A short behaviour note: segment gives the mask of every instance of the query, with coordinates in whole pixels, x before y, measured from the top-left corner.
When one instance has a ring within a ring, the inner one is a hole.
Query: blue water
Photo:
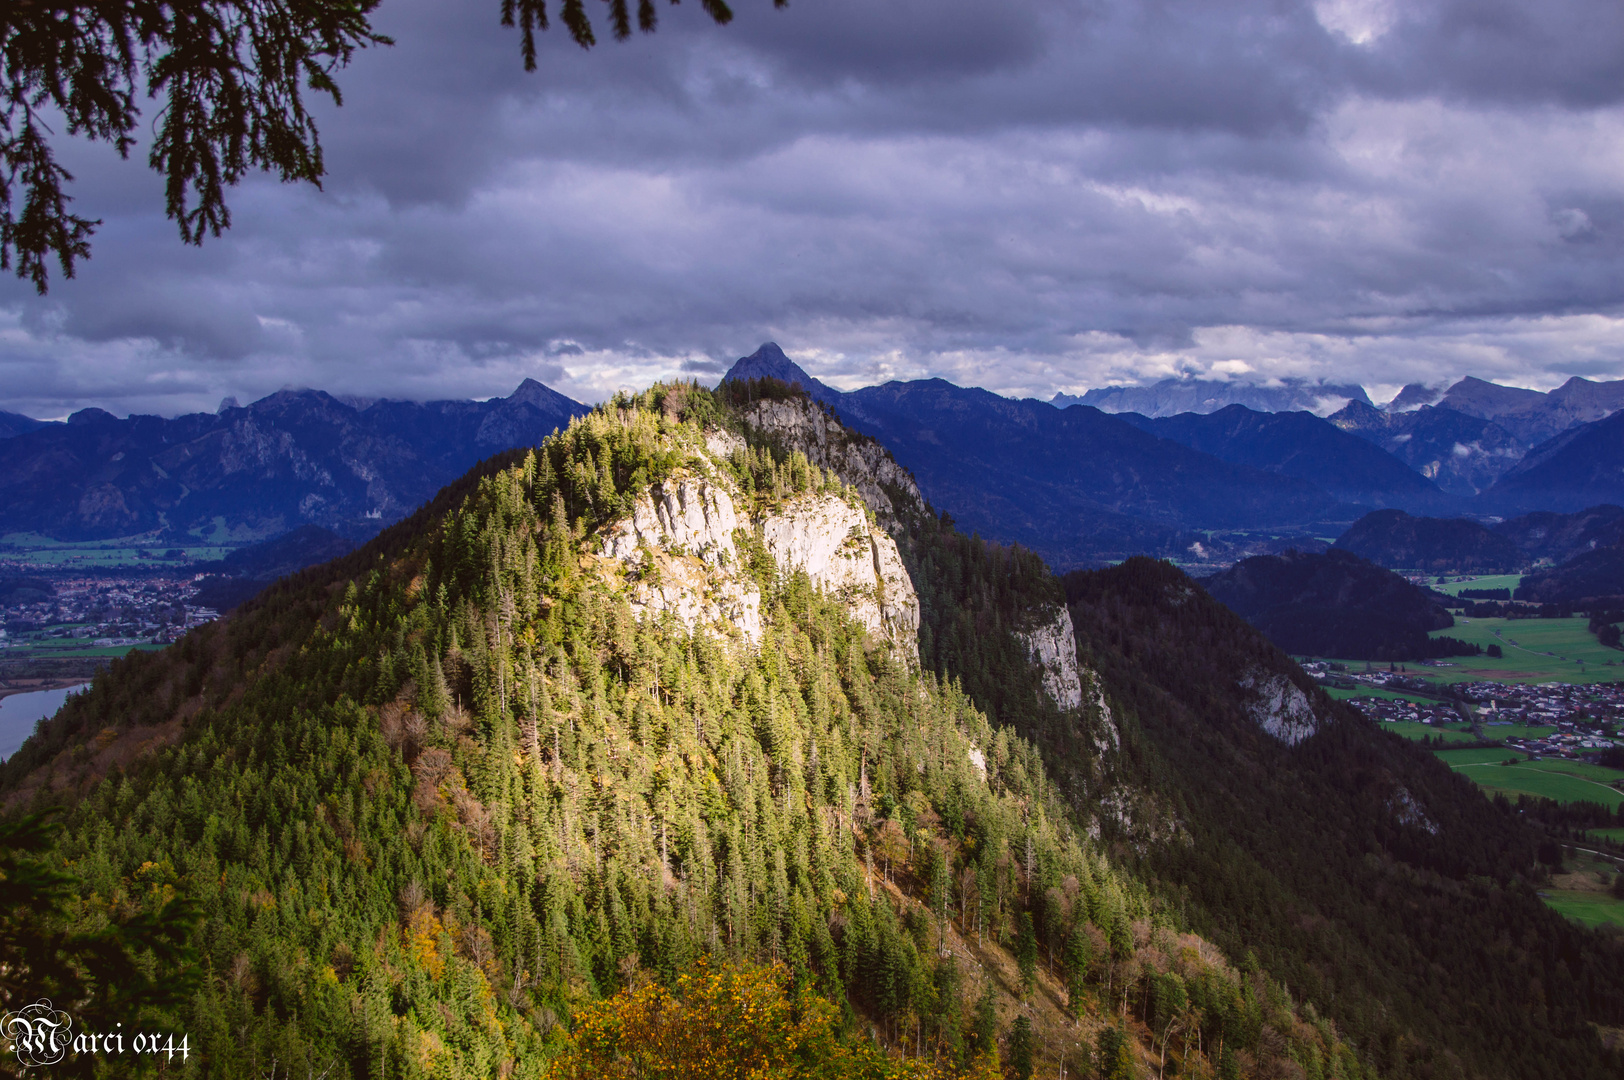
[[[40,719],[51,716],[63,705],[68,695],[83,689],[88,683],[72,687],[16,694],[0,699],[0,761],[10,756],[33,734],[36,724]]]

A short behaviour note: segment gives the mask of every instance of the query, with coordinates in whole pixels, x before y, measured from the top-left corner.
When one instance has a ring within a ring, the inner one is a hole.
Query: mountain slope
[[[1538,603],[1549,603],[1580,607],[1616,607],[1624,602],[1624,546],[1616,543],[1581,552],[1557,566],[1537,571],[1524,577],[1516,591],[1515,599]]]
[[[24,415],[0,410],[0,439],[7,439],[19,434],[49,426],[49,422],[36,420]]]
[[[1305,411],[1257,412],[1236,403],[1208,414],[1190,413],[1154,418],[1132,413],[1119,414],[1125,421],[1151,433],[1233,463],[1304,480],[1342,500],[1370,506],[1437,507],[1447,501],[1435,485],[1384,450]]]
[[[1561,924],[1511,875],[1530,864],[1527,828],[1510,813],[1479,823],[1488,802],[1412,746],[1369,746],[1298,670],[1171,569],[1146,584],[1133,568],[1081,578],[1070,621],[1057,617],[1055,585],[1029,553],[988,550],[928,512],[874,445],[807,411],[771,417],[774,402],[678,385],[615,400],[535,450],[488,461],[359,551],[285,581],[166,652],[121,660],[0,768],[0,792],[11,804],[70,801],[60,854],[75,876],[77,915],[96,927],[161,911],[175,895],[197,902],[206,975],[179,1007],[149,1010],[142,1022],[189,1031],[208,1075],[476,1075],[537,1076],[582,1004],[649,976],[668,986],[693,958],[780,960],[793,981],[843,1000],[862,1034],[955,1070],[976,1067],[985,987],[995,1031],[1026,1015],[1050,1076],[1060,1049],[1126,1039],[1139,1075],[1454,1076],[1460,1054],[1477,1075],[1603,1077],[1611,1067],[1583,1020],[1618,1023],[1620,972],[1607,943]],[[809,450],[887,498],[864,509],[899,523],[894,547],[858,509],[862,495],[786,444],[804,437]],[[1186,927],[1198,922],[1228,940],[1235,965]],[[1182,786],[1179,738],[1208,763]],[[1272,802],[1286,815],[1282,861],[1271,856]],[[1468,973],[1432,992],[1437,1015],[1417,1013],[1417,988]],[[1518,948],[1480,947],[1483,915]],[[919,614],[919,666],[896,631]],[[1094,670],[1064,652],[1073,623]],[[1553,991],[1531,1023],[1530,980]],[[1337,860],[1301,861],[1314,835]],[[1486,1004],[1481,1014],[1459,1008],[1462,986]],[[996,727],[977,704],[1002,694]],[[1454,955],[1465,931],[1478,955]],[[1095,762],[1115,772],[1090,788]]]
[[[1586,551],[1619,543],[1624,537],[1624,506],[1601,504],[1573,514],[1536,512],[1509,519],[1493,526],[1493,531],[1515,543],[1525,554],[1527,561],[1562,563]]]
[[[0,532],[34,531],[65,539],[107,538],[161,530],[170,535],[249,539],[273,536],[309,522],[360,538],[403,516],[480,459],[513,446],[533,444],[586,408],[528,379],[510,397],[481,402],[374,402],[361,409],[317,391],[283,391],[249,405],[167,419],[140,415],[121,420],[99,409],[80,410],[64,425],[50,425],[0,441]]]
[[[1466,414],[1492,420],[1528,445],[1540,443],[1576,426],[1602,419],[1624,406],[1624,380],[1597,383],[1575,376],[1558,388],[1548,393],[1494,384],[1472,377],[1463,378],[1446,392],[1438,405]]]
[[[1372,512],[1354,523],[1335,543],[1335,547],[1387,568],[1496,574],[1516,572],[1531,560],[1521,547],[1507,536],[1469,519],[1414,517],[1398,509]]]
[[[1544,906],[1523,873],[1534,865],[1537,839],[1511,807],[1491,802],[1437,759],[1329,699],[1277,650],[1173,567],[1137,558],[1109,570],[1076,573],[1065,578],[1083,656],[1124,715],[1125,755],[1140,783],[1166,795],[1188,832],[1188,842],[1147,847],[1137,864],[1185,896],[1192,924],[1233,950],[1244,946],[1369,1054],[1377,1072],[1394,1077],[1616,1077],[1624,1056],[1603,1050],[1590,1023],[1617,1025],[1624,1016],[1624,948],[1567,922]],[[1291,706],[1316,716],[1317,734],[1292,745],[1267,733],[1263,723]]]
[[[1616,413],[1606,418],[1578,426],[1532,448],[1524,458],[1481,497],[1484,505],[1498,511],[1535,510],[1570,512],[1603,503],[1624,503],[1624,413]]]
[[[1529,445],[1492,421],[1447,408],[1426,405],[1408,411],[1384,412],[1354,401],[1327,419],[1333,425],[1376,444],[1448,493],[1457,496],[1472,496],[1486,489],[1521,460]]]
[[[984,1069],[992,1038],[1019,1012],[1034,1024],[1045,1073],[1076,1038],[1116,1030],[1135,1055],[1198,1073],[1233,1067],[1237,1054],[1275,1071],[1310,1057],[1362,1078],[1353,1047],[1294,1008],[1274,982],[1226,962],[1141,883],[1117,871],[1079,827],[1037,750],[1006,728],[995,729],[957,686],[918,671],[905,631],[917,601],[890,538],[872,530],[857,494],[805,458],[754,437],[729,404],[691,385],[614,401],[532,452],[487,463],[354,554],[286,581],[165,653],[123,660],[0,768],[0,785],[13,805],[78,793],[63,851],[85,892],[152,914],[178,893],[199,905],[205,978],[181,1005],[151,1010],[144,1021],[187,1031],[208,1075],[315,1074],[539,1076],[580,1006],[649,977],[669,986],[703,954],[720,963],[777,960],[795,985],[834,995],[883,1042],[943,1065],[891,1074],[924,1077]],[[1024,663],[998,677],[1040,689],[1068,725],[1090,731],[1103,706],[1073,694],[1058,656],[1055,672]],[[1169,1037],[1177,1019],[1214,1049]],[[942,551],[922,538],[910,542],[926,561]]]

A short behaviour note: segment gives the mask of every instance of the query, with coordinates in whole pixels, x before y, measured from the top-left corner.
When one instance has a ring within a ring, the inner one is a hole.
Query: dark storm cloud
[[[92,262],[41,302],[15,282],[0,286],[0,407],[53,415],[82,404],[170,412],[303,383],[366,396],[486,396],[532,375],[589,399],[666,373],[711,376],[770,336],[845,384],[930,373],[1025,394],[1183,372],[1253,378],[1330,373],[1385,385],[1471,373],[1545,386],[1569,372],[1624,376],[1618,308],[1624,291],[1623,16],[1616,2],[1202,0],[1070,3],[969,0],[802,0],[783,13],[741,2],[734,26],[713,28],[694,4],[663,9],[659,34],[583,53],[556,33],[544,36],[540,72],[521,71],[516,35],[497,26],[496,5],[398,0],[379,19],[398,47],[367,51],[342,78],[346,107],[321,113],[330,174],[321,192],[253,180],[234,194],[235,227],[225,239],[185,249],[161,215],[158,179],[94,146],[69,150],[81,210],[105,219]]]

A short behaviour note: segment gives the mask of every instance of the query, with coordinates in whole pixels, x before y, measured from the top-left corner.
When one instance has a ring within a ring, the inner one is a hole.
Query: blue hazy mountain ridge
[[[1539,444],[1579,425],[1603,419],[1624,406],[1624,380],[1598,383],[1575,376],[1556,389],[1546,392],[1503,386],[1468,376],[1450,387],[1438,403],[1438,407],[1492,421],[1529,446]]]
[[[890,383],[842,393],[815,381],[774,346],[738,361],[724,378],[730,380],[770,377],[799,384],[834,408],[848,425],[881,442],[913,474],[932,505],[951,514],[964,529],[1004,543],[1019,542],[1061,570],[1134,553],[1182,554],[1196,537],[1189,530],[1296,526],[1329,518],[1349,521],[1358,512],[1306,481],[1236,464],[1156,436],[1089,406],[1059,409],[1037,400],[1011,400],[981,389],[959,387],[939,379]]]
[[[1507,471],[1479,500],[1482,512],[1511,513],[1536,510],[1572,512],[1600,504],[1624,503],[1624,411],[1572,428],[1532,448],[1517,464]]]
[[[1434,481],[1441,490],[1453,496],[1472,497],[1487,489],[1526,455],[1529,444],[1494,421],[1439,405],[1426,405],[1403,411],[1380,410],[1352,401],[1345,408],[1327,418],[1328,422],[1345,432],[1373,443],[1418,473]]]
[[[1624,544],[1615,543],[1583,552],[1557,566],[1537,571],[1524,577],[1515,594],[1515,599],[1541,603],[1551,603],[1578,606],[1624,606]]]
[[[1513,541],[1524,553],[1528,563],[1563,563],[1585,552],[1624,542],[1624,507],[1614,504],[1601,504],[1570,514],[1538,511],[1508,519],[1491,526],[1494,532]]]
[[[1386,568],[1481,573],[1509,573],[1519,571],[1531,561],[1530,556],[1517,542],[1479,522],[1462,518],[1415,517],[1396,508],[1372,512],[1354,523],[1335,543],[1334,548],[1347,551]]]
[[[81,409],[64,424],[44,426],[0,441],[0,533],[34,531],[62,539],[96,539],[160,531],[177,538],[189,535],[249,540],[279,535],[309,523],[352,538],[364,537],[411,512],[478,461],[504,450],[537,442],[588,408],[528,378],[511,396],[481,401],[347,403],[318,390],[285,390],[240,408],[228,401],[217,414],[190,414],[169,419],[137,415],[122,420],[100,409]]]
[[[1118,413],[1116,417],[1145,431],[1236,464],[1306,480],[1341,500],[1362,505],[1438,512],[1455,507],[1456,502],[1426,478],[1382,448],[1305,411],[1258,412],[1237,403],[1211,413],[1188,412],[1168,417],[1151,417],[1136,413]]]
[[[52,422],[38,420],[24,415],[0,410],[0,439],[7,439],[26,432],[49,426]]]
[[[1088,405],[1109,413],[1132,412],[1151,417],[1163,417],[1186,413],[1212,413],[1232,405],[1241,405],[1259,412],[1312,411],[1342,401],[1352,401],[1370,405],[1365,388],[1356,384],[1331,384],[1290,378],[1272,386],[1236,381],[1167,378],[1149,386],[1112,386],[1090,389],[1080,397],[1058,393],[1049,403],[1061,408],[1074,404]]]

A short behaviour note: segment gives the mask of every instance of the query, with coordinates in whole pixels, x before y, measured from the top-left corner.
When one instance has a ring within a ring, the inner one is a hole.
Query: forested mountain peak
[[[533,449],[492,460],[356,553],[289,579],[165,653],[122,660],[0,769],[13,808],[76,796],[61,849],[92,902],[65,902],[69,917],[105,926],[185,895],[203,916],[192,945],[217,974],[148,1018],[189,1032],[214,1076],[258,1075],[277,1064],[357,1076],[538,1075],[569,1037],[568,1018],[599,996],[652,979],[671,987],[701,954],[718,963],[778,962],[792,985],[837,999],[855,1030],[914,1060],[859,1055],[862,1076],[985,1074],[1000,1052],[1052,1058],[1096,1037],[1125,1065],[1145,1056],[1215,1069],[1234,1056],[1310,1053],[1348,1078],[1366,1075],[1332,1028],[1302,1027],[1285,998],[1186,934],[1145,885],[1113,868],[1079,816],[1098,755],[1075,755],[1073,775],[1056,780],[1013,722],[1044,715],[1089,748],[1103,698],[1077,665],[1040,674],[1020,633],[1051,631],[1059,587],[1028,554],[946,544],[955,533],[906,490],[900,472],[824,417],[822,453],[884,480],[903,544],[874,526],[856,488],[766,434],[785,410],[740,408],[696,386],[672,386],[614,400]],[[713,571],[757,597],[758,633],[684,614],[728,599]],[[998,687],[966,666],[1001,725],[938,667],[978,641]],[[936,619],[920,661],[896,647],[909,603]],[[968,640],[944,617],[951,588],[977,596]],[[1274,1017],[1291,1042],[1260,1045],[1252,1017]],[[873,568],[873,586],[855,586],[829,560]],[[933,586],[917,598],[908,579],[930,570]]]
[[[991,1077],[1001,1057],[1016,1076],[1035,1053],[1043,1075],[1370,1078],[1378,1059],[1413,1057],[1343,1037],[1342,1014],[1367,1032],[1404,1031],[1345,1009],[1334,1022],[1246,953],[1250,944],[1159,874],[1204,856],[1198,837],[1262,817],[1212,816],[1210,804],[1160,783],[1144,735],[1163,699],[1147,695],[1144,679],[1182,695],[1188,686],[1206,727],[1191,732],[1252,787],[1281,775],[1303,785],[1293,813],[1313,809],[1318,747],[1358,722],[1292,728],[1294,700],[1275,676],[1323,704],[1298,672],[1169,566],[1155,571],[1160,607],[1141,621],[1133,592],[1108,574],[1079,591],[1072,620],[1060,584],[1031,552],[983,544],[909,494],[904,473],[781,382],[708,391],[691,384],[620,396],[530,449],[487,461],[359,550],[273,587],[171,649],[120,661],[0,767],[0,789],[12,810],[71,801],[51,865],[72,873],[45,916],[0,910],[0,920],[58,918],[98,942],[99,956],[144,927],[174,931],[168,951],[140,962],[172,976],[173,992],[135,1018],[144,1025],[189,1032],[208,1075],[570,1076],[612,995],[630,1009],[656,986],[784,986],[809,1016],[834,1001],[844,1049],[839,1069],[803,1050],[788,1076]],[[66,951],[74,939],[0,929],[0,975],[29,994],[84,1001],[85,1015],[108,1016],[104,989]],[[1402,758],[1403,789],[1447,830],[1438,851],[1457,851],[1462,807]],[[1352,836],[1394,816],[1363,781],[1336,807]],[[875,569],[872,585],[816,576],[831,536]],[[918,603],[918,662],[900,648],[886,605]],[[725,583],[755,594],[759,633],[746,636],[726,607]],[[775,964],[771,978],[708,982],[702,971]],[[1215,632],[1223,655],[1167,649],[1189,632]],[[858,478],[888,500],[890,533],[861,499]],[[1196,916],[1227,939],[1234,962],[1190,929]],[[1111,683],[1077,662],[1074,625]],[[1315,1002],[1340,1008],[1338,991],[1316,981]],[[800,437],[853,482],[787,442]],[[1245,711],[1278,696],[1277,721]],[[886,577],[886,541],[901,562],[901,577]],[[1246,862],[1220,881],[1255,884]]]

